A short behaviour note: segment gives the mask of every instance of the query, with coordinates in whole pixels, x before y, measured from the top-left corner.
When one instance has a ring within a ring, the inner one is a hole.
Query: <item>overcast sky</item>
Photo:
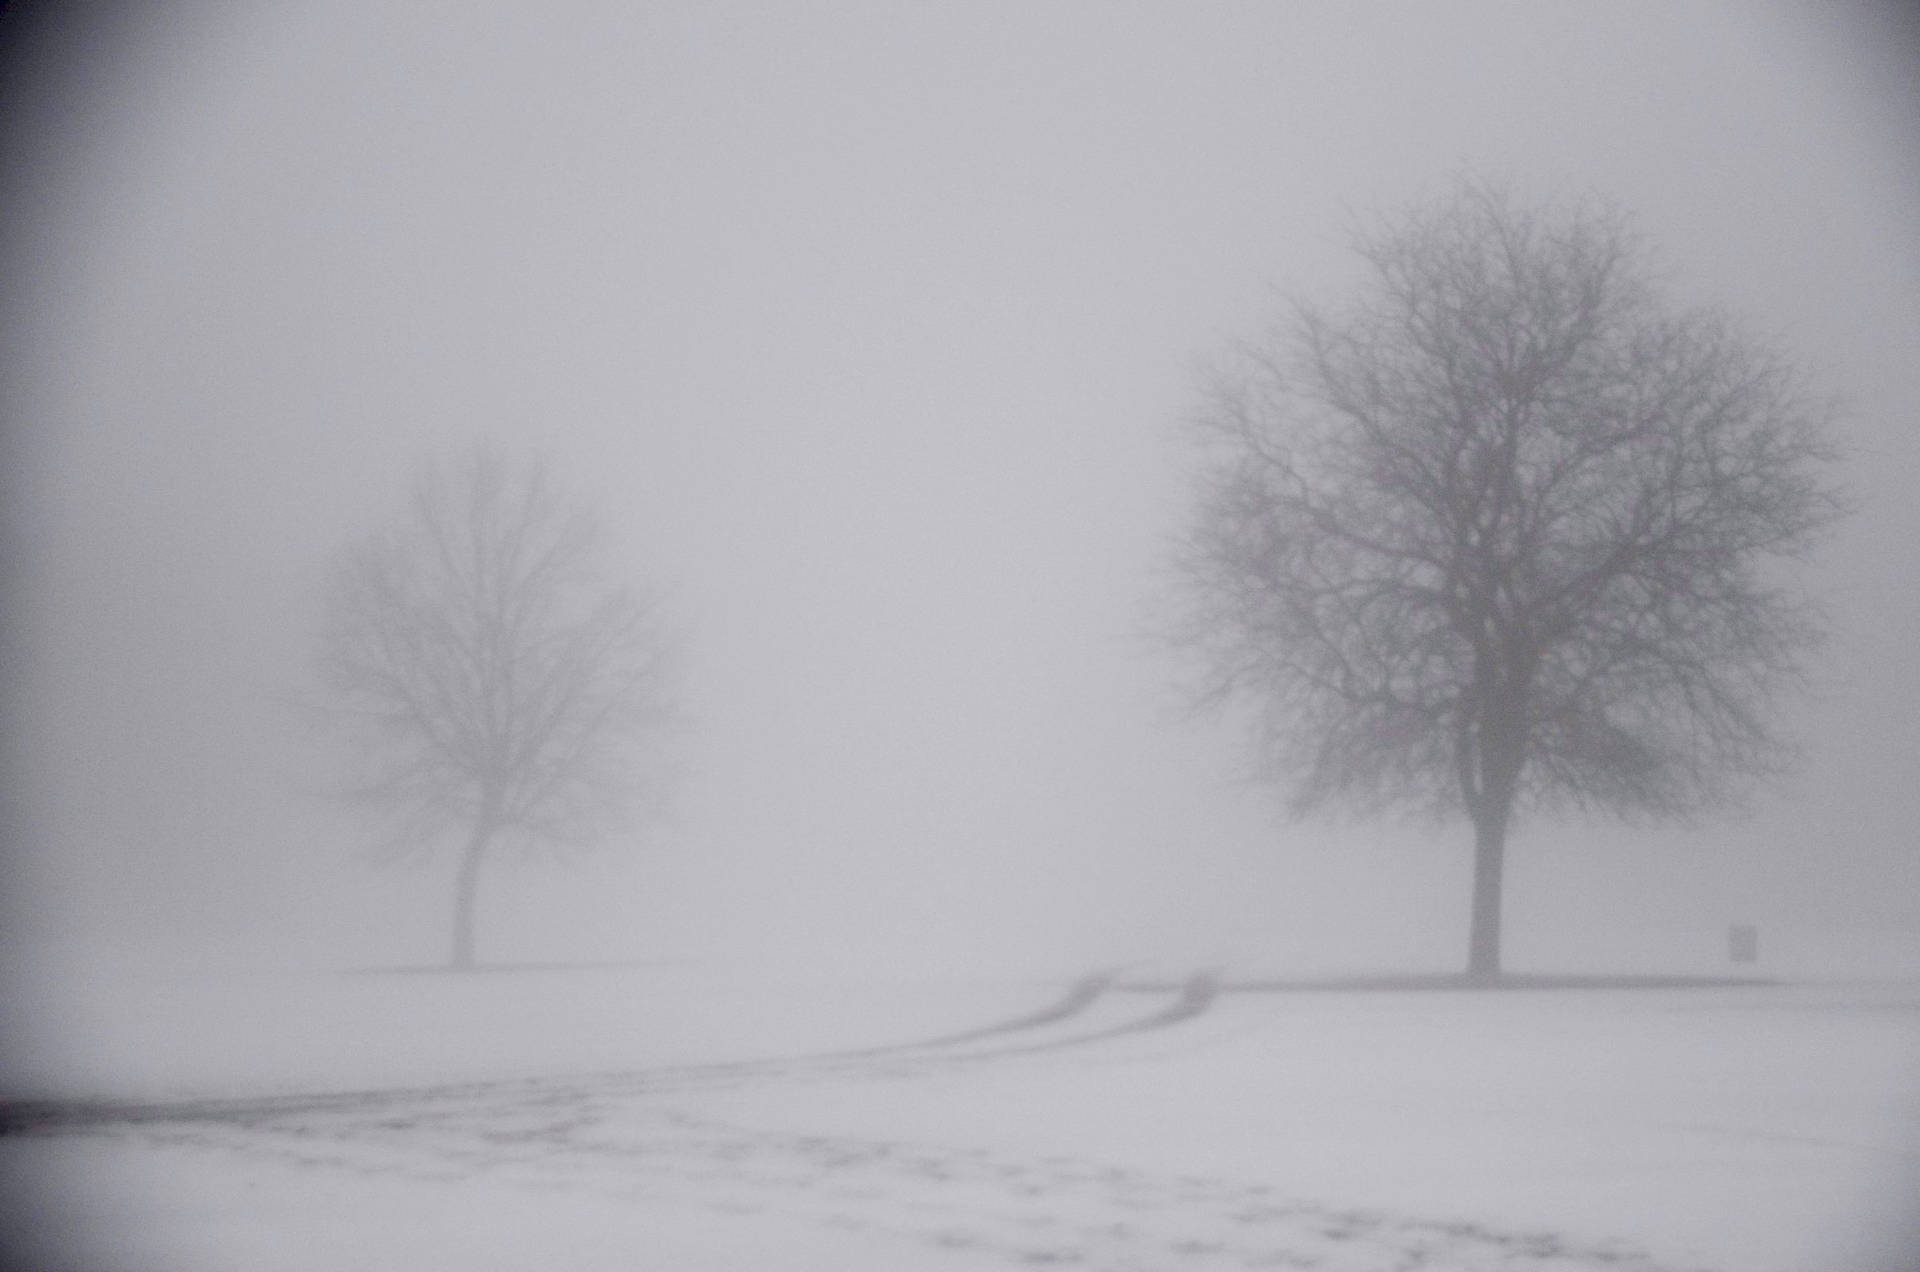
[[[368,868],[347,825],[314,800],[298,719],[328,556],[397,510],[414,463],[481,437],[541,451],[607,522],[635,574],[671,587],[687,638],[685,773],[671,819],[565,868],[501,866],[483,883],[482,954],[527,958],[767,956],[1063,967],[1098,960],[1402,963],[1464,957],[1468,829],[1282,818],[1242,785],[1230,736],[1166,720],[1171,668],[1137,637],[1186,502],[1179,425],[1197,404],[1200,367],[1295,295],[1338,301],[1357,276],[1344,242],[1349,216],[1434,192],[1464,166],[1540,195],[1599,192],[1638,217],[1678,302],[1727,306],[1848,401],[1846,478],[1863,508],[1808,574],[1837,627],[1812,696],[1792,710],[1808,763],[1743,818],[1685,827],[1523,823],[1512,845],[1509,954],[1515,965],[1653,924],[1717,933],[1731,920],[1920,927],[1920,498],[1920,189],[1912,44],[1867,9],[1736,4],[446,4],[355,0],[325,5],[159,4],[63,35],[16,93],[4,301],[12,715],[6,929],[16,956],[104,967],[166,958],[341,966],[435,959],[445,943],[448,865],[401,874]]]

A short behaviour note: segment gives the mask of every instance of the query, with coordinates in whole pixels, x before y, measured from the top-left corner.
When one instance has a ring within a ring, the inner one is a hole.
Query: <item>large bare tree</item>
[[[1201,419],[1200,510],[1179,558],[1186,599],[1177,635],[1198,656],[1200,702],[1250,706],[1267,771],[1288,782],[1296,813],[1334,802],[1466,813],[1475,835],[1468,975],[1499,976],[1502,873],[1514,810],[1535,804],[1674,815],[1703,807],[1788,758],[1767,710],[1820,635],[1816,614],[1790,591],[1780,563],[1803,555],[1842,508],[1827,480],[1829,408],[1808,396],[1785,359],[1713,312],[1671,308],[1653,286],[1647,255],[1622,215],[1596,203],[1525,205],[1497,186],[1464,178],[1446,195],[1356,232],[1366,283],[1352,304],[1335,312],[1302,305],[1218,378]]]
[[[474,903],[481,867],[493,850],[512,843],[589,841],[618,827],[652,796],[652,750],[671,711],[666,679],[670,651],[652,597],[603,578],[596,522],[559,499],[542,464],[511,465],[489,449],[477,449],[458,462],[423,468],[406,515],[385,531],[343,552],[333,578],[319,656],[334,715],[349,728],[354,773],[349,794],[396,820],[398,844],[431,851],[452,830],[465,835],[456,867],[451,964],[462,969],[474,966]]]

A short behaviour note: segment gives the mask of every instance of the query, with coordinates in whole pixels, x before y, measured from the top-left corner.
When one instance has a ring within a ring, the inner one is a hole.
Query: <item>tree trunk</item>
[[[1467,974],[1471,981],[1493,983],[1501,977],[1502,898],[1506,839],[1526,759],[1525,693],[1510,687],[1498,694],[1488,695],[1480,715],[1481,727],[1470,741],[1463,736],[1462,745],[1472,748],[1462,766],[1465,801],[1475,828],[1474,874]]]
[[[1467,974],[1471,980],[1492,982],[1498,979],[1501,971],[1501,907],[1507,810],[1485,807],[1475,818],[1475,848],[1469,956]]]
[[[456,876],[452,947],[450,966],[457,970],[470,970],[475,966],[474,951],[474,925],[475,901],[481,864],[494,830],[490,818],[482,818],[474,827],[467,846],[460,860]]]

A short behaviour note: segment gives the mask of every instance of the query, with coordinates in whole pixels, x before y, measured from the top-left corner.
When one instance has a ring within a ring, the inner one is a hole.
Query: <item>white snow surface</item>
[[[1877,1272],[1920,1266],[1920,981],[1502,991],[1257,989],[1229,971],[1216,995],[1176,974],[1133,973],[1071,997],[1072,980],[780,979],[674,966],[453,974],[374,973],[146,987],[130,1009],[15,1010],[35,1044],[7,1055],[14,1132],[0,1139],[0,1189],[20,1265],[85,1272],[318,1272],[335,1269],[734,1269],[860,1272],[1037,1267],[1105,1269],[1572,1269]],[[81,1096],[148,1103],[78,1118]]]

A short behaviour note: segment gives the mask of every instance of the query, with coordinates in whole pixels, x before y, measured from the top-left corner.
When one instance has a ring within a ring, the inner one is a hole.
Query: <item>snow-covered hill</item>
[[[946,982],[748,979],[681,967],[477,975],[375,975],[253,985],[253,1012],[180,992],[119,1032],[121,1046],[183,1030],[171,1051],[100,1056],[58,1085],[51,1050],[15,1093],[139,1097],[118,1107],[13,1104],[16,1132],[0,1141],[14,1232],[38,1232],[46,1265],[96,1269],[739,1269],[1232,1268],[1873,1269],[1911,1266],[1920,1100],[1920,983],[1480,992],[1251,990],[1244,978]]]

